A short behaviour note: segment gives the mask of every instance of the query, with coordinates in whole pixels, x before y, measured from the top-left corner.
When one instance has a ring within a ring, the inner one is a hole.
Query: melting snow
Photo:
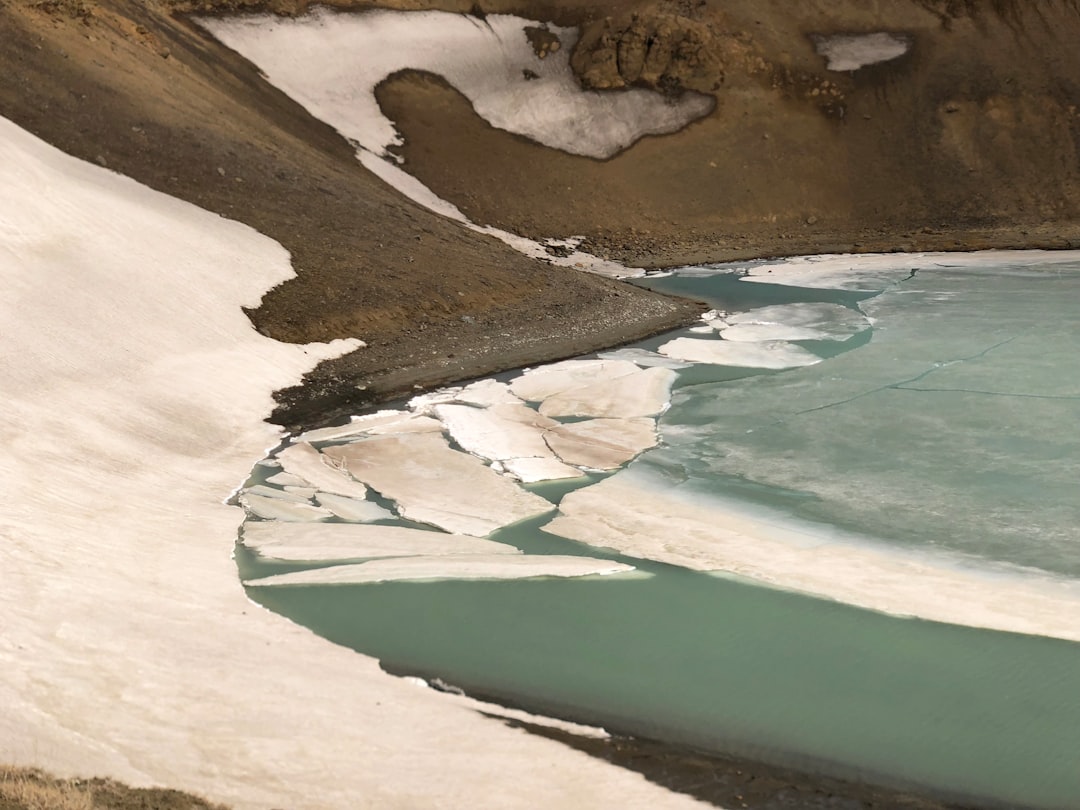
[[[858,34],[813,35],[811,37],[818,54],[826,58],[828,70],[840,72],[853,71],[869,65],[890,61],[904,55],[911,49],[912,39],[908,35],[885,32]]]

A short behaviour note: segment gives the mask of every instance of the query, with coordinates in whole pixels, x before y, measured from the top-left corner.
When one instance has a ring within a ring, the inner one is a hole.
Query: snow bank
[[[1080,641],[1080,583],[1034,574],[1005,576],[960,566],[945,555],[908,554],[893,548],[878,550],[868,544],[844,542],[833,536],[816,534],[799,525],[784,525],[740,511],[722,501],[686,494],[641,468],[633,468],[564,497],[557,517],[543,528],[548,532],[633,556],[701,570],[722,572],[898,615],[911,615],[913,608],[920,618]]]
[[[299,18],[287,19],[271,15],[200,18],[198,23],[225,44],[258,65],[271,82],[366,151],[381,155],[402,139],[376,103],[375,86],[396,72],[412,69],[439,74],[468,98],[478,115],[493,126],[569,153],[597,158],[609,158],[645,135],[674,132],[711,111],[714,103],[710,97],[688,92],[674,102],[653,91],[634,89],[617,93],[583,91],[572,73],[568,60],[578,37],[575,29],[549,26],[512,15],[492,14],[480,19],[466,15],[438,11],[342,13],[320,8]],[[540,59],[524,32],[527,26],[544,26],[561,41],[561,48]]]
[[[378,560],[361,564],[334,566],[277,575],[245,581],[247,587],[359,584],[407,580],[472,579],[518,579],[542,577],[578,577],[594,575],[605,576],[635,572],[632,566],[601,559],[569,556],[539,555],[506,556],[465,555],[454,557],[414,557]],[[650,576],[642,572],[636,572],[637,577]]]
[[[698,806],[693,802],[559,744],[506,728],[475,713],[477,703],[420,689],[381,673],[375,661],[331,644],[246,600],[230,557],[243,511],[222,502],[281,435],[262,419],[273,410],[272,390],[294,384],[320,359],[347,349],[348,343],[303,348],[260,337],[240,310],[292,275],[286,251],[255,231],[64,155],[0,118],[0,320],[4,325],[0,361],[5,417],[0,424],[0,599],[4,616],[0,647],[0,761],[46,767],[66,775],[91,774],[193,790],[239,809],[354,810],[358,797],[376,807],[436,806],[452,796],[476,808]]]
[[[857,34],[811,35],[818,55],[825,56],[828,70],[840,72],[854,71],[869,65],[890,61],[904,55],[912,48],[912,38],[907,35],[884,32]]]

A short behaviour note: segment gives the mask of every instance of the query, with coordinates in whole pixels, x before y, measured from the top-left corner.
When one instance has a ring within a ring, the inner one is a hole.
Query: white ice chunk
[[[346,466],[351,474],[395,501],[402,516],[456,533],[484,536],[499,528],[553,509],[549,502],[520,488],[517,484],[499,475],[473,456],[453,450],[441,434],[419,433],[370,438],[352,444],[328,448],[325,453]]]
[[[368,429],[367,434],[372,435],[389,435],[411,433],[438,433],[443,431],[443,424],[438,420],[427,415],[412,414],[403,412],[402,418],[395,420],[389,420]]]
[[[363,149],[378,155],[402,139],[380,109],[373,93],[377,85],[399,70],[414,69],[437,73],[467,97],[479,116],[494,126],[570,153],[599,158],[610,157],[645,135],[673,132],[712,111],[714,99],[697,93],[684,93],[677,101],[641,88],[609,93],[581,90],[568,61],[577,39],[575,29],[547,26],[560,40],[561,48],[540,59],[523,31],[532,21],[510,15],[490,14],[481,20],[465,15],[434,11],[407,12],[373,11],[360,15],[319,9],[298,18],[286,19],[269,14],[199,19],[200,24],[227,45],[255,63],[276,86]],[[531,82],[523,79],[525,69],[539,77]]]
[[[660,367],[672,369],[690,368],[690,363],[678,361],[654,352],[638,348],[624,348],[612,351],[600,353],[598,358],[608,360],[622,360],[632,362],[641,367]]]
[[[720,332],[724,340],[739,342],[761,342],[781,340],[844,340],[869,327],[870,323],[862,313],[841,305],[824,303],[798,303],[763,307],[729,316],[727,325],[721,328]]]
[[[577,388],[569,389],[544,400],[539,409],[540,413],[546,416],[577,416],[621,418],[657,415],[668,406],[672,384],[676,378],[675,372],[669,368],[655,367],[642,370],[611,380],[604,380]]]
[[[280,472],[267,478],[267,483],[282,487],[291,486],[305,486],[307,482],[297,476],[284,472]]]
[[[686,331],[696,334],[705,334],[714,333],[716,329],[713,325],[702,325],[700,326],[691,327]]]
[[[239,498],[240,503],[252,514],[262,519],[293,522],[320,521],[333,517],[333,513],[328,510],[305,503],[296,502],[243,493]]]
[[[772,369],[784,369],[811,365],[821,362],[821,358],[801,347],[782,341],[772,341],[757,343],[748,343],[720,340],[706,340],[687,338],[677,338],[659,347],[659,352],[681,360],[737,367]]]
[[[244,582],[250,587],[349,584],[360,584],[390,581],[464,579],[474,580],[495,579],[517,579],[541,577],[560,577],[605,576],[635,572],[632,566],[607,560],[586,557],[533,555],[512,556],[464,555],[441,557],[415,557],[379,560],[360,564],[336,566],[272,576]],[[637,576],[649,576],[640,571]]]
[[[310,503],[310,495],[306,495],[277,488],[263,485],[255,485],[244,490],[244,494],[298,503]]]
[[[565,390],[605,380],[612,380],[640,371],[635,364],[626,360],[591,360],[568,360],[528,370],[510,382],[510,388],[515,395],[526,401],[542,401]]]
[[[553,456],[542,458],[531,457],[527,458],[510,459],[505,462],[503,466],[507,473],[524,483],[533,483],[543,481],[576,478],[585,475],[582,471],[566,464],[553,457]]]
[[[315,497],[317,504],[322,507],[328,509],[338,517],[344,520],[359,522],[368,522],[395,517],[393,513],[371,501],[354,498],[322,492],[318,492]]]
[[[487,408],[480,408],[469,405],[447,404],[434,406],[434,411],[449,431],[453,439],[468,452],[492,461],[531,456],[538,457],[552,457],[543,437],[543,430],[558,424],[532,410],[515,398],[518,404],[498,405]]]
[[[366,500],[367,488],[361,483],[353,479],[343,470],[335,466],[333,461],[306,442],[299,442],[288,447],[277,455],[285,471],[300,477],[320,491]]]
[[[818,54],[827,58],[827,70],[841,72],[854,71],[866,66],[893,60],[907,53],[911,49],[912,39],[907,35],[884,32],[860,34],[811,35]]]
[[[314,497],[317,490],[313,487],[305,486],[286,486],[283,490],[291,495],[300,497],[309,500]]]
[[[245,524],[241,541],[243,545],[256,551],[263,557],[296,561],[340,560],[392,557],[458,555],[462,554],[511,555],[522,553],[513,546],[473,537],[393,526],[328,523],[288,523],[264,522]]]
[[[472,383],[462,388],[455,398],[456,402],[485,406],[504,404],[521,404],[522,400],[511,392],[508,384],[491,379],[484,379]]]
[[[604,470],[614,469],[628,462],[645,450],[655,446],[658,440],[654,420],[647,418],[626,419],[597,419],[557,426],[546,434],[546,440],[553,451],[565,462],[586,468]]]

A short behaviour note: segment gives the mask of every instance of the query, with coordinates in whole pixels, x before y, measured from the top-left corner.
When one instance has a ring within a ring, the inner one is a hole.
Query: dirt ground
[[[713,114],[672,136],[648,138],[607,162],[568,156],[493,129],[477,117],[459,93],[435,77],[407,73],[383,85],[379,100],[405,136],[405,167],[474,220],[536,237],[584,235],[593,252],[642,267],[810,252],[1080,246],[1080,11],[1067,0],[1023,4],[1006,0],[804,0],[657,0],[605,3],[576,0],[342,0],[337,5],[513,12],[584,29],[573,63],[584,85],[616,91],[625,85],[715,94]],[[249,316],[261,333],[292,343],[358,336],[370,346],[321,365],[301,387],[280,392],[276,421],[289,427],[308,426],[405,392],[637,339],[696,319],[701,306],[525,258],[500,243],[465,230],[405,200],[356,163],[351,145],[260,78],[257,70],[172,11],[264,8],[296,14],[308,0],[0,0],[0,114],[60,148],[265,233],[289,249],[298,277],[272,290]],[[896,31],[912,41],[911,53],[885,65],[849,73],[829,73],[814,49],[812,34]],[[626,743],[619,750],[595,753],[684,790],[717,777],[693,755]],[[755,806],[921,807],[830,785],[820,804],[799,805],[779,787]]]

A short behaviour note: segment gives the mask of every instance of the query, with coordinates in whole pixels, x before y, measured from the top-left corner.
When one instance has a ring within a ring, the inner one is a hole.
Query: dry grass
[[[110,780],[98,779],[58,779],[36,769],[0,766],[0,810],[227,810],[223,806],[211,804],[196,796],[171,790],[132,788]]]

